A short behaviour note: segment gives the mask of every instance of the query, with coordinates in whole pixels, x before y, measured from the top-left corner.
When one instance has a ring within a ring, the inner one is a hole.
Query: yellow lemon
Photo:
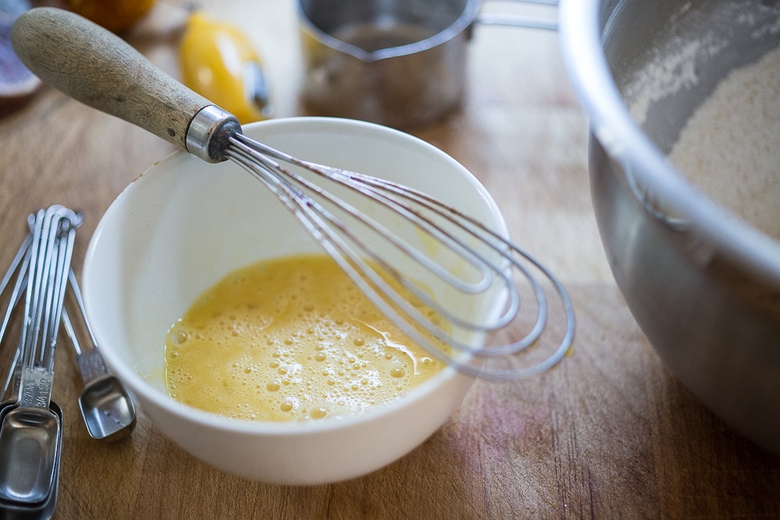
[[[268,102],[268,90],[260,57],[244,33],[232,25],[214,21],[199,11],[191,15],[180,45],[180,58],[183,82],[187,86],[237,117],[242,124],[268,118],[272,107]]]

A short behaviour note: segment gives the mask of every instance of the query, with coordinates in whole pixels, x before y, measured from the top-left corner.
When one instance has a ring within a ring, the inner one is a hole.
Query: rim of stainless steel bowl
[[[717,249],[765,280],[770,280],[776,285],[780,285],[780,244],[722,209],[685,180],[670,163],[663,152],[658,148],[633,120],[612,78],[602,46],[600,16],[603,0],[562,0],[559,11],[562,54],[571,81],[582,105],[590,119],[591,131],[613,160],[629,168],[647,190],[671,205],[699,235],[707,237],[711,244],[717,244]]]

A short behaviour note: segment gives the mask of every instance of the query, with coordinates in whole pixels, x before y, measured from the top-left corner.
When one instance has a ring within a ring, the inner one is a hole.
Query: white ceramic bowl
[[[84,267],[83,281],[87,312],[101,349],[111,369],[130,388],[142,408],[158,429],[181,447],[207,463],[240,476],[279,484],[316,484],[333,482],[366,474],[400,458],[436,431],[460,405],[472,380],[450,368],[398,400],[364,415],[298,423],[270,423],[227,419],[175,402],[166,393],[163,382],[164,342],[167,330],[198,295],[232,270],[261,259],[322,250],[265,187],[233,163],[208,164],[184,152],[177,152],[156,164],[137,179],[117,198],[100,222],[90,243]],[[505,234],[505,225],[491,196],[465,168],[436,148],[409,135],[369,123],[327,118],[297,118],[249,124],[244,130],[249,136],[300,157],[396,180],[420,188],[483,220],[487,224]]]

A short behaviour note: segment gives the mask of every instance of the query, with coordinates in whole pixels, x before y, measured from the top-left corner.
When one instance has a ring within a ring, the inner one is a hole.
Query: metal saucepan
[[[679,173],[666,158],[687,119],[731,69],[754,61],[779,43],[780,4],[776,1],[634,0],[567,0],[561,4],[561,28],[563,51],[572,80],[591,121],[590,169],[592,196],[602,239],[615,278],[635,318],[656,351],[674,373],[706,406],[758,444],[780,455],[780,244],[713,202]],[[655,91],[646,92],[645,118],[633,118],[629,109],[637,101],[636,78]]]
[[[467,47],[475,23],[496,24],[545,29],[556,29],[558,23],[515,16],[480,14],[482,0],[391,0],[299,0],[298,5],[306,77],[302,96],[309,109],[317,114],[365,120],[398,128],[410,128],[432,123],[450,113],[459,106],[464,95]],[[556,5],[558,0],[515,0],[521,3]]]

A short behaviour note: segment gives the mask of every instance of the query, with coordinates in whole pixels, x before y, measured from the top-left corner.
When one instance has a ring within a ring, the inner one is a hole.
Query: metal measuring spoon
[[[54,465],[54,475],[55,485],[52,486],[51,491],[42,502],[31,504],[0,502],[0,517],[8,519],[46,519],[51,517],[55,511],[58,497],[58,486],[62,447],[62,433],[57,437]],[[3,400],[0,404],[0,422],[1,424],[6,414],[17,405],[19,386],[21,375],[21,351],[17,348],[13,359],[9,366],[0,395]],[[19,275],[13,290],[0,332],[0,343],[4,337],[7,326],[15,306],[17,305],[26,286],[26,277]],[[10,277],[20,264],[15,258],[6,276],[0,284],[0,295],[4,292]],[[62,409],[52,400],[49,407],[51,412],[55,414],[61,425],[63,416]],[[28,251],[33,238],[29,235],[19,252]],[[20,271],[26,271],[29,260],[28,254]]]
[[[46,210],[41,210],[29,219],[34,231],[28,272],[24,322],[19,346],[22,362],[18,402],[3,409],[0,427],[0,504],[23,508],[41,509],[57,495],[62,439],[62,416],[50,403],[53,378],[54,351],[75,236],[75,227],[81,221],[76,214],[60,206],[53,206]]]
[[[78,366],[84,382],[84,388],[79,398],[79,406],[89,435],[93,438],[101,440],[117,440],[129,434],[135,425],[136,414],[133,400],[120,380],[109,372],[99,351],[92,331],[85,314],[81,293],[73,271],[69,275],[69,280],[93,347],[85,351],[81,347],[67,311],[63,309],[62,319],[64,328],[76,353]]]
[[[40,494],[40,500],[34,502],[30,501],[12,501],[0,500],[0,517],[5,518],[32,519],[48,519],[53,515],[57,505],[62,450],[63,430],[61,426],[63,422],[63,414],[61,408],[53,401],[49,402],[49,411],[54,419],[60,426],[53,440],[54,445],[51,475],[51,483],[47,488],[47,492]],[[0,421],[5,421],[7,414],[11,413],[14,403],[5,402],[0,407]],[[14,471],[12,478],[16,480],[21,479],[18,469],[24,469],[29,478],[30,464],[25,464],[20,468],[13,466],[6,466]],[[6,476],[1,477],[5,480]]]
[[[55,511],[58,497],[58,487],[62,447],[62,431],[61,429],[56,442],[53,478],[55,483],[46,497],[41,501],[32,504],[0,501],[0,517],[10,519],[46,519],[51,518]],[[17,403],[17,397],[14,393],[12,382],[18,372],[21,365],[19,361],[19,349],[17,355],[11,364],[2,391],[2,395],[10,394],[8,398],[0,404],[0,423],[4,420],[5,416]],[[61,408],[52,400],[48,407],[62,425],[63,414]]]
[[[53,470],[53,484],[49,492],[42,501],[33,503],[24,503],[0,501],[0,518],[9,519],[47,519],[53,516],[57,504],[63,435],[61,428],[57,437]],[[7,413],[17,406],[20,374],[21,370],[21,361],[20,350],[17,349],[16,354],[10,366],[0,395],[4,396],[4,400],[0,404],[0,424],[4,420]],[[63,413],[61,409],[54,401],[50,401],[49,408],[61,425],[63,422]],[[12,296],[11,303],[19,301]],[[9,466],[5,469],[13,471],[13,467]]]

